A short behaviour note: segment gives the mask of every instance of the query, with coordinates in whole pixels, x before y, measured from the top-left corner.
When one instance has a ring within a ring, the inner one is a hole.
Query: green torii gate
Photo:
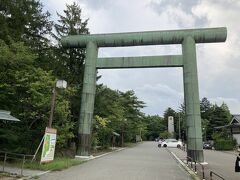
[[[79,142],[77,151],[77,155],[84,156],[88,156],[91,144],[90,143],[91,131],[93,115],[96,84],[96,69],[125,68],[138,68],[161,67],[183,67],[184,93],[185,105],[186,109],[187,135],[187,155],[198,162],[202,162],[204,161],[202,145],[202,135],[200,111],[198,81],[196,55],[196,43],[204,43],[225,42],[227,35],[227,29],[223,27],[221,28],[191,29],[185,30],[156,31],[144,32],[121,33],[105,34],[79,35],[74,35],[63,38],[61,42],[64,48],[86,48],[86,57],[82,95],[78,135]],[[165,45],[167,44],[182,44],[182,55],[156,56],[128,57],[102,58],[98,58],[98,47],[105,47],[135,46],[148,45]]]

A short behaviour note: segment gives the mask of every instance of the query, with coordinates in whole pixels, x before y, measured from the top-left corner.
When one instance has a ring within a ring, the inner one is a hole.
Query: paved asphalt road
[[[240,180],[240,172],[236,173],[235,170],[235,165],[236,155],[229,153],[217,151],[207,150],[204,151],[205,160],[209,163],[208,165],[208,169],[212,170],[217,173],[221,175],[227,179],[232,180]]]
[[[48,173],[40,177],[40,179],[45,180],[186,180],[191,179],[189,176],[170,154],[166,150],[165,148],[158,148],[156,142],[144,142],[132,148],[128,148],[124,150],[107,155],[97,159],[92,160],[77,166],[72,167],[66,170],[62,171]]]
[[[236,173],[234,170],[235,166],[236,155],[233,154],[233,152],[224,152],[212,150],[204,150],[204,157],[205,161],[209,164],[205,165],[204,164],[205,174],[205,179],[208,180],[210,179],[210,171],[212,171],[222,176],[227,180],[240,180],[240,172]],[[180,159],[186,158],[186,152],[176,148],[170,148],[169,150],[176,154]],[[202,168],[198,165],[197,167],[199,176],[202,177]],[[219,179],[214,174],[214,178],[212,179]]]

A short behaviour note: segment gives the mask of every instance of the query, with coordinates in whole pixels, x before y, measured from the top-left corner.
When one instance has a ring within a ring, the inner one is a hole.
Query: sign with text
[[[55,149],[56,141],[56,136],[57,130],[52,128],[48,128],[48,126],[45,131],[43,147],[42,152],[41,159],[40,163],[46,163],[52,161],[54,158]]]

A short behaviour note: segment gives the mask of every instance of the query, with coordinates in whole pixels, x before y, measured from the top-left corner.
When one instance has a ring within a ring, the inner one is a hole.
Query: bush
[[[162,131],[164,132],[160,133],[160,137],[164,139],[168,139],[168,138],[172,137],[172,134],[167,131]]]
[[[233,149],[235,146],[235,144],[233,140],[230,140],[220,139],[216,141],[215,140],[214,146],[216,150],[233,150]]]
[[[233,150],[236,145],[236,140],[234,139],[232,139],[231,135],[225,131],[221,132],[216,132],[212,135],[214,142],[214,146],[216,150]]]

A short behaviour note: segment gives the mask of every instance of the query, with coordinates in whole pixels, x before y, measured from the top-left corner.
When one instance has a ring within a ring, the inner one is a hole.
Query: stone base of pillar
[[[204,162],[203,150],[187,150],[187,156],[189,157],[191,157],[187,160],[195,162],[196,161],[197,162],[201,162],[199,163]]]
[[[76,155],[79,156],[89,156],[90,154],[91,142],[91,138],[90,134],[78,134],[78,142]]]

